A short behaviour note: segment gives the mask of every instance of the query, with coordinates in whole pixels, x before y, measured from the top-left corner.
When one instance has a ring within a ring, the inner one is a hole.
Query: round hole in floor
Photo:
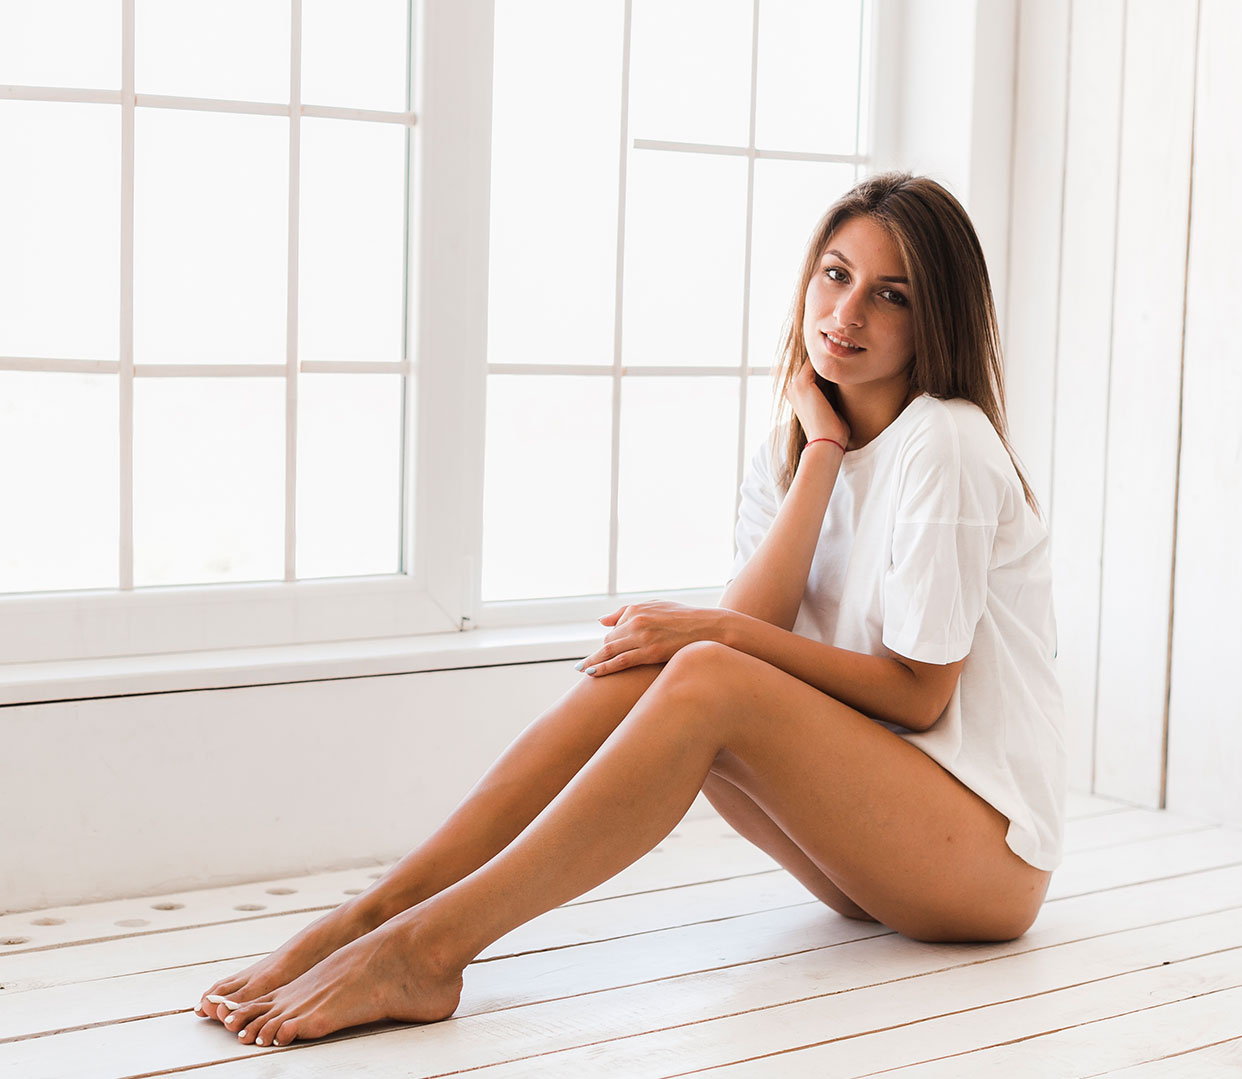
[[[265,905],[252,903],[236,905],[233,909],[244,912],[260,911],[266,909]]]
[[[5,937],[0,939],[0,946],[15,946],[30,942],[30,937]]]
[[[382,871],[379,871],[368,874],[370,879],[380,879],[384,875]]]
[[[44,917],[33,920],[30,924],[38,926],[56,926],[65,924],[65,920],[53,917]]]
[[[266,890],[266,894],[281,896],[295,894],[297,890],[289,887],[274,887]]]
[[[365,889],[361,888],[349,888],[343,890],[343,894],[350,895],[358,895],[362,893]]]
[[[128,919],[117,920],[114,924],[120,927],[130,928],[134,928],[146,926],[150,924],[149,920],[141,918],[126,918]]]
[[[162,911],[171,911],[183,909],[184,904],[173,902],[163,902],[152,905],[151,909]]]

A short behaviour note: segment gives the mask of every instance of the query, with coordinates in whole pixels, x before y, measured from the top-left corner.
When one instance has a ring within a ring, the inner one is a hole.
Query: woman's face
[[[860,216],[845,221],[829,239],[807,289],[803,333],[810,361],[818,374],[848,392],[850,388],[893,383],[908,384],[908,371],[913,356],[914,332],[910,298],[910,287],[898,248],[888,231],[870,217]]]

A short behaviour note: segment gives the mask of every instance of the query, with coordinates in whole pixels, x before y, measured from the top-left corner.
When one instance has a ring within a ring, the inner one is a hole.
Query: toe
[[[259,1021],[270,1012],[272,1005],[270,1000],[260,1000],[243,1005],[237,1009],[225,1019],[225,1027],[237,1033],[241,1040],[248,1042],[258,1030],[261,1025]]]
[[[272,1044],[278,1046],[284,1046],[289,1044],[298,1037],[299,1021],[295,1018],[286,1018],[281,1020],[276,1028],[272,1033]]]
[[[271,1014],[263,1020],[261,1028],[257,1022],[252,1025],[258,1028],[254,1044],[261,1046],[269,1046],[279,1044],[277,1040],[277,1032],[284,1021],[284,1014]]]

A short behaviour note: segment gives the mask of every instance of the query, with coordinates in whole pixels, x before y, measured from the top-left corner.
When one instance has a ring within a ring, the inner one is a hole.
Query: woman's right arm
[[[817,385],[813,368],[808,361],[790,382],[787,396],[809,439],[792,483],[764,539],[723,593],[719,606],[765,621],[786,630],[792,630],[801,602],[827,507],[844,455],[840,447],[848,444],[849,430]]]
[[[844,453],[831,442],[815,442],[804,449],[794,480],[767,534],[741,570],[724,591],[718,606],[760,619],[786,630],[791,630],[799,609],[828,503]]]

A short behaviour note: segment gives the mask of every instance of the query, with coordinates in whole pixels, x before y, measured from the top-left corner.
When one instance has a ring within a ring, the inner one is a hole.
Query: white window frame
[[[413,82],[408,122],[411,132],[407,359],[390,367],[406,377],[405,508],[402,573],[382,577],[134,589],[124,580],[121,590],[0,596],[0,654],[6,662],[21,663],[417,635],[486,626],[530,625],[587,619],[637,597],[627,595],[481,604],[481,579],[486,359],[493,0],[413,0],[411,16]],[[133,214],[134,0],[123,0],[122,90],[72,91],[26,87],[0,87],[0,96],[44,100],[106,101],[127,105],[122,157],[130,162],[122,188],[122,214]],[[12,360],[8,368],[106,371],[109,365],[92,361],[32,361],[24,368]],[[713,602],[714,589],[660,594],[692,602]],[[132,377],[121,404],[121,425],[132,424]],[[129,439],[122,437],[122,487],[131,469]],[[892,20],[874,20],[871,49]],[[116,371],[133,370],[133,356],[123,350]],[[132,288],[132,268],[123,266],[122,289]],[[880,92],[875,63],[871,65],[873,98]],[[288,116],[290,109],[268,106],[265,111]],[[301,0],[292,0],[296,32]],[[314,114],[295,99],[291,109]],[[296,122],[290,155],[297,153]],[[181,107],[202,107],[202,102],[180,102]]]

